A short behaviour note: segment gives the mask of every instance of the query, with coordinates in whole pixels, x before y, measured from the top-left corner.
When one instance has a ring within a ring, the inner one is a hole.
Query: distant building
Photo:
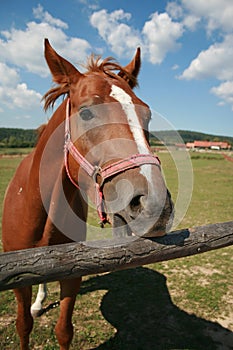
[[[186,143],[186,148],[191,149],[204,149],[221,150],[226,150],[231,148],[231,145],[227,142],[223,142],[205,141],[193,141],[195,142],[190,142]]]
[[[194,142],[190,142],[186,143],[186,148],[190,149],[194,149]]]

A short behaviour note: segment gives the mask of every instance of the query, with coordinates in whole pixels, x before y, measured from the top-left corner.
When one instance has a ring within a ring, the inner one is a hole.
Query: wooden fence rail
[[[229,222],[221,223],[175,231],[161,238],[140,238],[130,237],[122,239],[116,239],[99,241],[74,243],[68,244],[30,249],[0,254],[0,290],[5,290],[45,282],[49,282],[67,278],[71,278],[110,271],[115,271],[152,263],[193,255],[228,246],[233,244],[233,221]]]

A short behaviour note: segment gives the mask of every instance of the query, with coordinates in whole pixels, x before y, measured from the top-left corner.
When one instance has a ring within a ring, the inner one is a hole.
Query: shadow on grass
[[[83,282],[81,290],[81,294],[85,294],[95,290],[104,289],[108,290],[101,303],[101,311],[106,320],[116,328],[117,332],[113,337],[93,350],[117,349],[138,350],[162,350],[181,349],[210,350],[219,349],[224,350],[233,349],[233,333],[229,330],[216,323],[189,314],[183,311],[173,304],[166,284],[166,280],[165,276],[153,270],[147,268],[139,267],[139,268],[106,274],[91,278],[87,281]]]

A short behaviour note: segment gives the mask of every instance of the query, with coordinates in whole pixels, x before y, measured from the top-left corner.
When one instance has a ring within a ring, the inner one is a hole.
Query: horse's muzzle
[[[173,219],[173,205],[170,194],[165,185],[158,191],[149,191],[147,186],[141,186],[131,181],[127,184],[127,180],[121,179],[116,186],[109,184],[108,189],[105,193],[105,200],[107,197],[106,206],[107,211],[112,220],[114,235],[119,236],[123,236],[130,235],[150,237],[161,236],[167,233],[171,227]]]

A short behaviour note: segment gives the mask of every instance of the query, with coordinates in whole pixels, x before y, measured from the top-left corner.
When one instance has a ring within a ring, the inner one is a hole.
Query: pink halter
[[[68,153],[70,153],[75,160],[82,168],[93,180],[95,184],[96,196],[96,203],[97,211],[101,221],[100,223],[102,228],[107,221],[108,223],[107,215],[104,210],[103,197],[103,186],[105,181],[109,178],[125,171],[145,164],[153,164],[160,167],[160,161],[158,157],[150,154],[135,154],[131,156],[108,165],[103,168],[99,166],[93,165],[86,160],[77,149],[71,139],[70,124],[70,100],[68,97],[66,107],[65,134],[64,157],[66,171],[69,178],[72,183],[75,187],[79,189],[79,185],[75,182],[71,176],[69,169],[68,162]],[[98,184],[97,178],[99,175],[102,181]]]

